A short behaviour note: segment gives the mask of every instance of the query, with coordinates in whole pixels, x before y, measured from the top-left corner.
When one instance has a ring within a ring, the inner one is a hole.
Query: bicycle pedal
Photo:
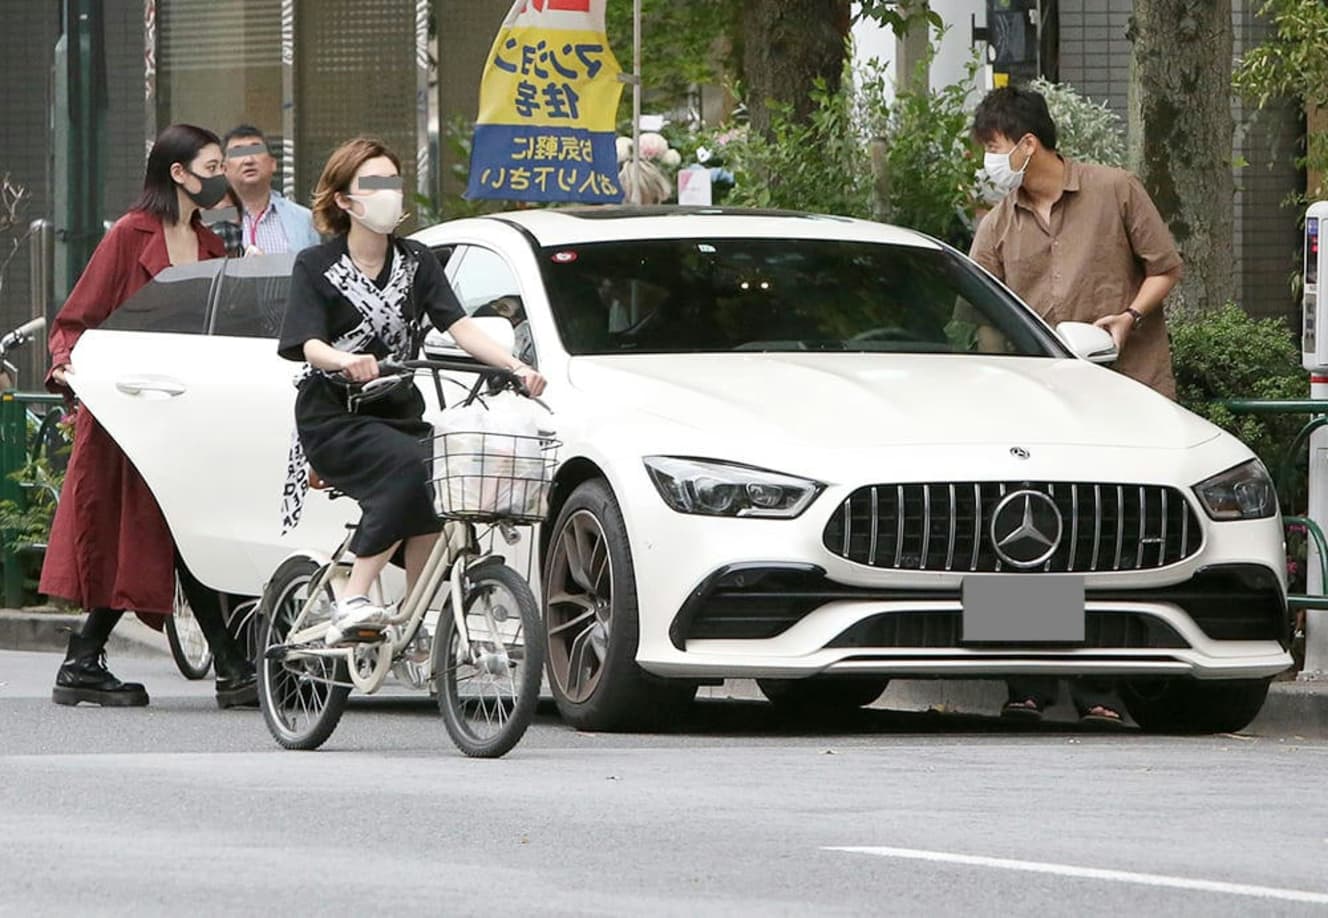
[[[382,629],[370,628],[353,628],[343,633],[342,643],[375,643],[380,641],[385,637],[385,633]]]

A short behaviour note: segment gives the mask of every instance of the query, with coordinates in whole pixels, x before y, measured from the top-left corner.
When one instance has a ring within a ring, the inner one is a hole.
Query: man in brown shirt
[[[1166,223],[1136,177],[1116,168],[1074,162],[1056,153],[1056,128],[1041,94],[1024,88],[1006,87],[990,91],[975,111],[973,135],[985,148],[985,171],[1004,196],[980,223],[969,256],[1000,280],[1052,325],[1062,321],[1090,322],[1111,332],[1120,355],[1114,369],[1174,399],[1175,387],[1162,302],[1182,276],[1182,262]],[[1036,720],[1057,693],[1054,679],[1008,679],[1009,701],[1001,713]],[[1120,716],[1111,697],[1112,684],[1103,680],[1071,679],[1071,695],[1081,717],[1092,722],[1120,723]],[[991,327],[978,328],[983,350],[1004,351],[1002,337]]]
[[[1176,393],[1162,302],[1182,276],[1181,259],[1167,226],[1138,179],[1121,169],[1070,161],[1056,152],[1056,130],[1041,95],[1030,90],[1007,86],[990,92],[976,110],[973,133],[987,152],[988,172],[1013,187],[979,225],[969,256],[1003,282],[1050,323],[1077,321],[1094,323],[1113,334],[1120,355],[1114,368],[1173,399]],[[990,331],[982,331],[984,343],[990,341]]]

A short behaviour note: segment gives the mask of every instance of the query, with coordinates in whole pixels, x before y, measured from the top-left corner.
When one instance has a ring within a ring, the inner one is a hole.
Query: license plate
[[[1025,574],[967,575],[962,583],[962,641],[978,643],[1082,643],[1085,637],[1085,590],[1083,577],[1059,575]]]

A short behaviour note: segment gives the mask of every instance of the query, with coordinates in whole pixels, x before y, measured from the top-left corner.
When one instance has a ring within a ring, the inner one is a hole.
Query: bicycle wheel
[[[166,619],[165,629],[172,657],[179,671],[188,680],[199,680],[207,676],[213,661],[212,651],[176,578],[173,614]]]
[[[466,756],[489,758],[503,756],[520,740],[533,718],[539,694],[544,657],[538,608],[527,582],[513,569],[497,562],[479,567],[468,574],[464,619],[472,650],[468,656],[463,651],[451,604],[443,611],[434,645],[434,671],[438,684],[438,704],[450,737]]]
[[[288,749],[312,750],[324,743],[334,730],[345,708],[350,688],[344,684],[348,679],[345,662],[324,657],[268,655],[269,648],[281,646],[309,596],[309,592],[320,571],[320,566],[309,557],[295,557],[284,562],[271,579],[261,599],[262,654],[257,666],[259,703],[268,729],[279,744]],[[313,624],[329,617],[333,600],[331,589],[327,589],[306,624]]]

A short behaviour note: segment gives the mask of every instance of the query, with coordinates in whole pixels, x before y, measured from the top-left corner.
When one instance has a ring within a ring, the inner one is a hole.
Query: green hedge
[[[1275,475],[1285,449],[1308,418],[1291,415],[1274,416],[1236,415],[1216,402],[1226,399],[1298,399],[1308,397],[1308,378],[1300,363],[1299,341],[1286,323],[1278,319],[1254,319],[1233,303],[1212,310],[1169,312],[1168,320],[1179,401],[1188,409],[1204,417],[1241,439],[1255,451]],[[1303,476],[1295,477],[1298,490],[1292,497],[1297,508],[1303,509]]]

